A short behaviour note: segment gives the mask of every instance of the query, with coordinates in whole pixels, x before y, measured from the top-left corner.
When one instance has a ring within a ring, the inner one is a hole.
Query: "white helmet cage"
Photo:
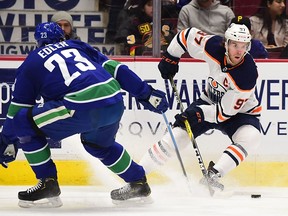
[[[249,43],[247,47],[247,52],[250,50],[251,46],[251,35],[248,28],[243,24],[238,24],[232,23],[228,28],[225,33],[225,44],[226,52],[228,52],[228,44],[229,40],[237,41],[241,42],[245,42]]]

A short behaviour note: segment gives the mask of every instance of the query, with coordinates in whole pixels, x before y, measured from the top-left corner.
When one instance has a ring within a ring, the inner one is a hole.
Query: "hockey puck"
[[[253,194],[252,193],[251,198],[261,198],[261,195],[259,194]]]

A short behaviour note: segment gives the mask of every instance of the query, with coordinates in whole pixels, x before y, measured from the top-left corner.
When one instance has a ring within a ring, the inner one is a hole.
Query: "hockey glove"
[[[175,57],[171,55],[166,51],[163,55],[161,60],[158,65],[158,68],[161,74],[161,76],[164,80],[165,79],[173,78],[178,71],[179,67],[178,63],[179,63],[180,58]]]
[[[0,163],[4,168],[8,168],[8,163],[13,161],[17,158],[16,157],[18,151],[18,148],[17,143],[15,143],[9,142],[7,138],[1,133],[0,134]]]
[[[183,128],[185,128],[185,122],[187,119],[191,127],[199,123],[202,123],[204,120],[204,116],[203,112],[201,108],[196,106],[197,107],[190,108],[190,109],[188,108],[182,113],[175,115],[175,120],[176,118],[175,125],[175,126],[179,126]]]
[[[147,99],[138,99],[138,100],[144,107],[144,108],[157,113],[161,114],[162,112],[166,112],[168,108],[168,104],[165,93],[159,90],[154,90],[156,89],[151,88],[151,92]]]

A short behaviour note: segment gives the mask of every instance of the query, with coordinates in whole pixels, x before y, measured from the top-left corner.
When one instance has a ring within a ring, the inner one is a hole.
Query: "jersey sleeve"
[[[150,86],[145,82],[138,76],[127,66],[115,60],[110,59],[106,56],[89,45],[88,44],[84,44],[82,45],[86,46],[86,51],[89,51],[91,57],[93,55],[93,59],[105,69],[113,78],[117,80],[120,85],[122,89],[128,92],[133,96],[139,99],[145,99],[150,94],[151,90]]]
[[[21,66],[17,69],[16,74],[16,79],[15,79],[13,95],[11,102],[8,109],[7,118],[13,118],[21,108],[30,107],[34,105],[39,94],[40,85],[39,87],[38,84],[40,81],[41,73],[38,71],[42,70],[36,66],[38,63],[37,59],[34,59],[33,56],[28,56]]]
[[[149,85],[145,82],[137,75],[126,65],[114,60],[109,60],[105,62],[104,62],[102,66],[118,81],[122,89],[128,92],[138,99],[145,99],[150,93],[151,87],[150,89]]]
[[[188,28],[186,29],[181,31],[177,33],[169,45],[167,49],[167,50],[171,55],[179,58],[186,52],[188,52],[191,57],[199,59],[205,60],[205,46],[207,41],[212,37],[215,37],[212,35],[208,35],[202,31],[196,28]]]
[[[15,88],[13,92],[13,96],[8,108],[8,112],[7,113],[5,123],[4,121],[2,132],[10,141],[17,140],[15,133],[13,124],[13,120],[14,116],[18,113],[21,108],[25,108],[32,107],[35,103],[35,102],[37,95],[33,86],[31,83],[32,77],[30,77],[30,79],[25,76],[23,76],[23,74],[27,68],[25,63],[24,63],[17,69],[15,83]]]
[[[34,104],[37,97],[40,91],[40,85],[39,83],[41,82],[43,66],[42,62],[38,61],[40,59],[34,59],[33,61],[33,56],[32,58],[26,59],[20,67],[18,68],[16,72],[15,87],[13,94],[13,99],[11,100],[17,102],[21,103],[25,103]]]

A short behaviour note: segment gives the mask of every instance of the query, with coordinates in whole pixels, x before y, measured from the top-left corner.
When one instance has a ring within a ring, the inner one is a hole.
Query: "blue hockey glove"
[[[1,133],[0,134],[0,163],[4,168],[8,168],[8,164],[16,159],[17,151],[18,153],[18,148],[17,143],[15,143],[9,142],[7,138]]]
[[[175,118],[176,120],[174,125],[177,126],[181,126],[179,127],[185,128],[185,122],[187,119],[191,127],[199,123],[202,123],[204,120],[204,116],[203,112],[201,108],[196,106],[189,109],[189,107],[182,113],[175,115]]]
[[[165,93],[159,90],[154,90],[156,89],[151,88],[151,92],[147,99],[138,99],[138,100],[144,107],[144,108],[154,112],[159,113],[166,112],[168,108],[168,104]]]
[[[161,77],[164,79],[168,79],[173,78],[178,71],[179,69],[179,62],[180,58],[175,57],[171,55],[166,51],[163,55],[161,60],[158,65],[158,68],[161,74]]]

